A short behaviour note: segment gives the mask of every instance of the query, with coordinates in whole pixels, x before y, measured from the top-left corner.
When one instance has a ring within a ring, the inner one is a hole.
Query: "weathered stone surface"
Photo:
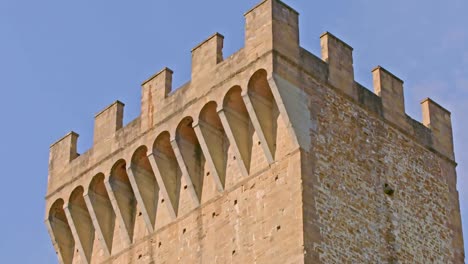
[[[423,125],[404,113],[403,82],[381,67],[373,71],[375,94],[354,81],[352,48],[329,32],[321,36],[322,60],[299,46],[298,13],[278,0],[265,0],[246,13],[246,47],[226,59],[222,57],[223,36],[217,33],[192,50],[192,81],[172,92],[172,71],[166,68],[143,83],[141,115],[126,126],[122,126],[123,104],[116,102],[96,116],[94,146],[80,156],[76,151],[78,135],[72,132],[51,146],[45,222],[61,263],[320,263],[464,263],[464,254],[453,147],[450,113],[429,98],[423,102]]]

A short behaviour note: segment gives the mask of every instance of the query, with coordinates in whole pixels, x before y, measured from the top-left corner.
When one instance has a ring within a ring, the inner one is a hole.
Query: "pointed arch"
[[[217,112],[217,102],[211,101],[204,106],[200,112],[197,125],[194,128],[207,161],[211,169],[216,185],[220,191],[224,190],[225,184],[228,151],[230,144],[222,124],[222,122]]]
[[[182,173],[177,161],[174,151],[172,147],[169,132],[164,131],[155,139],[150,157],[150,163],[155,174],[158,184],[165,199],[168,201],[167,208],[172,218],[177,216],[179,204],[179,197],[181,185],[181,177]]]
[[[134,153],[131,160],[131,164],[128,173],[133,188],[138,202],[142,204],[141,209],[147,227],[149,232],[153,232],[155,226],[156,214],[159,197],[159,187],[156,181],[156,178],[147,155],[148,150],[146,146],[140,146]]]
[[[61,263],[66,264],[72,264],[74,255],[75,243],[70,226],[67,219],[64,209],[64,199],[59,199],[54,202],[50,208],[47,220],[46,221],[48,227],[49,233],[52,239],[55,248],[59,257]]]
[[[137,201],[129,179],[127,173],[125,160],[121,159],[115,163],[111,170],[110,176],[108,182],[106,182],[106,188],[110,196],[111,201],[113,204],[114,211],[120,223],[120,227],[123,231],[123,235],[126,239],[128,244],[132,243],[133,239],[137,209]]]
[[[69,217],[68,219],[78,247],[80,251],[81,257],[89,263],[91,259],[94,245],[95,231],[84,197],[84,188],[81,186],[77,186],[72,192],[69,199],[68,207],[66,208],[66,212]]]
[[[249,81],[247,95],[247,96],[243,98],[249,101],[254,111],[249,113],[253,121],[254,125],[258,124],[258,127],[255,128],[260,140],[266,142],[262,142],[262,146],[267,157],[270,163],[274,162],[276,150],[276,141],[278,130],[279,111],[271,90],[267,77],[267,73],[264,69],[260,69],[253,74]]]
[[[188,186],[188,189],[192,192],[192,196],[196,205],[198,206],[201,200],[204,177],[204,166],[206,161],[199,142],[193,127],[193,117],[187,116],[180,121],[176,129],[175,142],[172,144],[175,151],[177,160],[182,171]]]
[[[100,241],[103,248],[109,256],[112,252],[112,247],[114,232],[115,228],[116,216],[113,210],[109,195],[106,189],[104,182],[105,178],[104,174],[100,173],[93,177],[88,189],[88,194],[84,197],[96,230]]]
[[[234,86],[228,91],[223,100],[223,105],[221,111],[218,112],[223,126],[231,144],[234,147],[236,155],[234,158],[237,160],[242,173],[246,176],[249,175],[251,164],[253,141],[252,139],[254,131],[252,126],[246,106],[242,98],[242,90],[240,86]]]

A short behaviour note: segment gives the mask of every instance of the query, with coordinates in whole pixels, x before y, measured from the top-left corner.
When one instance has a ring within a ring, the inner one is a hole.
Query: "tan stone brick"
[[[172,92],[172,70],[165,69],[142,84],[141,115],[123,127],[123,104],[118,101],[96,116],[94,147],[80,155],[76,150],[78,135],[72,132],[51,146],[45,222],[61,263],[344,263],[464,263],[464,254],[450,113],[430,99],[423,102],[423,124],[412,119],[405,114],[402,81],[381,68],[374,71],[376,95],[355,82],[351,47],[330,33],[321,36],[322,60],[299,46],[298,12],[278,0],[265,0],[245,14],[246,24],[245,47],[228,58],[222,56],[223,37],[217,33],[192,50],[192,81]]]

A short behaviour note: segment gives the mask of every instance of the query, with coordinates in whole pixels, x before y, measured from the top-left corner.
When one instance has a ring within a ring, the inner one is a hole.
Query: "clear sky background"
[[[244,36],[244,13],[260,0],[227,1],[211,0],[198,1],[164,0],[157,1],[89,0],[72,1],[54,0],[0,0],[0,196],[0,255],[3,263],[57,263],[57,259],[44,224],[44,198],[46,190],[49,145],[71,130],[80,133],[79,152],[84,152],[92,145],[93,118],[96,113],[117,99],[126,103],[126,123],[139,115],[141,82],[165,66],[173,68],[176,88],[190,79],[191,48],[216,31],[225,36],[224,56],[228,56],[243,46]],[[320,56],[319,35],[328,30],[354,47],[354,62],[357,81],[372,90],[371,68],[382,65],[404,80],[407,112],[415,119],[421,120],[420,101],[426,97],[431,97],[452,112],[458,171],[458,182],[465,233],[468,233],[468,85],[468,0],[395,0],[391,1],[357,0],[304,1],[284,0],[300,12],[301,46]]]

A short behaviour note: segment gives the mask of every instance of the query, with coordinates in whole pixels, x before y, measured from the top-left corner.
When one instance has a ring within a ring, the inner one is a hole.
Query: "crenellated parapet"
[[[49,180],[48,178],[49,185],[49,189],[54,183],[55,179],[54,175],[58,174],[66,168],[67,168],[72,161],[79,156],[77,149],[77,144],[79,135],[72,131],[56,142],[50,146],[49,163]]]
[[[223,47],[224,36],[218,33],[216,33],[192,49],[192,63],[191,80],[196,82],[204,77],[208,77],[215,69],[218,64],[223,61],[223,55],[222,51]]]
[[[95,117],[94,130],[94,146],[102,142],[106,142],[111,138],[115,136],[116,131],[123,127],[124,108],[124,104],[120,101],[116,101],[97,114]]]
[[[169,94],[172,90],[172,80],[173,72],[170,68],[165,68],[154,75],[142,84],[141,115],[141,126],[143,130],[147,130],[153,127],[156,121],[155,117],[163,110],[163,105],[164,99],[168,97]]]
[[[249,60],[255,59],[267,52],[274,50],[292,59],[297,60],[300,54],[299,39],[299,16],[298,12],[282,2],[277,0],[275,1],[265,0],[244,14],[246,22],[245,31],[245,50]]]
[[[374,90],[375,94],[381,98],[382,103],[383,115],[385,119],[391,122],[399,127],[404,130],[408,130],[409,125],[407,121],[405,109],[404,97],[403,88],[403,81],[382,67],[379,66],[372,70],[373,78]]]
[[[343,91],[347,95],[354,99],[357,99],[357,94],[354,88],[354,79],[353,54],[353,48],[327,31],[326,33],[322,34],[320,38],[321,44],[321,54],[322,58],[328,65],[328,83]]]
[[[423,124],[431,130],[433,136],[432,139],[433,140],[432,144],[433,148],[440,152],[451,160],[455,160],[454,152],[453,137],[452,125],[451,120],[451,113],[430,98],[426,98],[421,102],[423,118]]]
[[[320,110],[320,102],[308,97],[305,90],[314,88],[317,83],[340,95],[445,159],[454,162],[452,130],[449,112],[430,99],[423,100],[423,125],[406,115],[402,80],[380,66],[373,70],[374,93],[358,84],[354,79],[352,47],[327,31],[320,37],[321,59],[301,48],[299,44],[298,12],[278,0],[265,0],[245,14],[245,47],[227,58],[223,57],[223,36],[217,32],[192,50],[192,67],[191,80],[177,90],[172,87],[173,70],[164,68],[141,84],[141,115],[124,127],[123,122],[124,104],[116,101],[95,116],[93,148],[80,155],[77,151],[78,134],[71,132],[50,147],[49,182],[47,196],[46,224],[62,263],[72,263],[78,257],[82,263],[90,263],[99,248],[109,258],[182,218],[213,200],[240,186],[243,180],[275,167],[286,157],[293,155],[300,149],[312,149],[311,135],[321,128],[314,117]],[[100,245],[92,244],[96,238]],[[138,230],[143,225],[145,232]]]
[[[421,124],[408,117],[405,111],[405,105],[403,85],[404,81],[399,78],[381,66],[378,66],[372,70],[374,94],[379,98],[364,91],[366,88],[357,83],[354,79],[353,59],[352,54],[353,48],[330,33],[326,32],[321,37],[322,59],[328,64],[327,81],[332,87],[346,95],[351,99],[358,102],[367,109],[383,117],[386,121],[405,133],[412,137],[423,145],[436,151],[441,155],[454,162],[453,147],[453,138],[450,117],[450,113],[432,100],[428,99],[422,102],[423,110],[423,121],[422,125],[427,126],[427,130],[421,129]],[[430,125],[430,115],[436,124]],[[440,128],[443,132],[438,132]]]

